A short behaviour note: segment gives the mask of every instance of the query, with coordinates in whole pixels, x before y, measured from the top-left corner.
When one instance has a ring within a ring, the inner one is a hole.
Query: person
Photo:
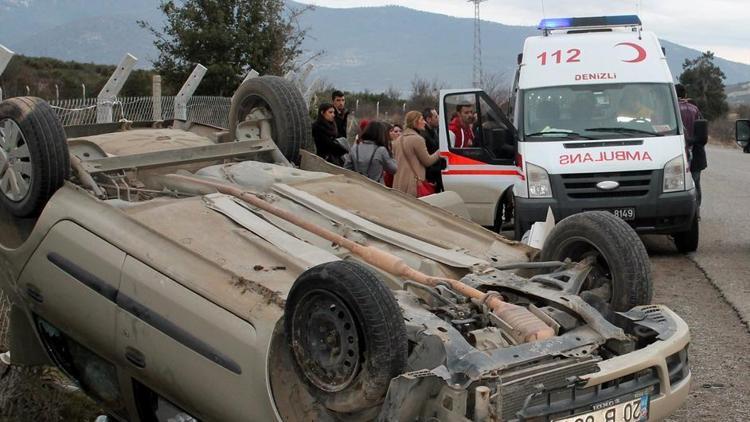
[[[458,104],[456,108],[456,114],[449,124],[449,131],[455,136],[454,148],[461,148],[472,147],[474,142],[474,134],[472,129],[472,125],[474,120],[474,107],[470,104]]]
[[[391,126],[389,130],[389,140],[391,144],[395,141],[400,138],[403,132],[403,126],[397,123],[392,125]]]
[[[436,109],[432,108],[427,108],[422,112],[426,123],[424,131],[421,134],[425,139],[427,147],[428,153],[432,154],[439,150],[439,115]],[[441,177],[442,169],[441,163],[439,161],[426,169],[426,179],[431,182],[435,183],[437,192],[441,192],[444,190]]]
[[[317,118],[312,125],[312,133],[316,148],[317,155],[323,158],[327,161],[340,166],[343,162],[341,157],[349,151],[337,140],[338,136],[335,120],[335,109],[333,105],[329,103],[323,103],[318,108]]]
[[[696,189],[698,206],[700,207],[702,200],[702,196],[700,180],[700,172],[707,168],[707,159],[705,149],[705,144],[697,141],[694,137],[693,127],[695,121],[703,118],[701,113],[698,107],[690,102],[687,97],[686,88],[681,84],[676,84],[675,88],[678,98],[678,103],[682,122],[684,127],[687,152],[690,159],[690,167],[691,173]]]
[[[360,137],[360,142],[352,147],[349,153],[345,157],[344,167],[366,176],[370,179],[379,183],[383,183],[383,178],[384,170],[394,175],[397,171],[397,164],[387,146],[388,142],[388,125],[382,122],[376,121],[372,121],[365,128]]]
[[[620,101],[620,107],[618,115],[618,121],[627,122],[641,120],[651,121],[653,119],[654,111],[642,102],[642,99],[645,95],[639,87],[630,86],[624,90]]]
[[[403,132],[403,127],[397,123],[390,125],[388,132],[388,139],[387,148],[393,157],[393,142],[400,138],[400,137]],[[394,187],[393,186],[393,182],[395,173],[390,172],[386,170],[384,173],[383,180],[384,185],[390,188]]]
[[[347,127],[349,114],[350,112],[345,107],[345,96],[343,92],[339,90],[334,90],[332,94],[332,102],[335,109],[335,122],[338,134],[337,137],[342,138],[347,138]]]
[[[425,120],[420,111],[411,111],[406,114],[405,129],[401,137],[393,143],[393,150],[398,169],[394,177],[393,188],[412,196],[417,197],[417,184],[425,180],[426,168],[436,163],[439,158],[439,150],[432,154],[428,153],[425,140],[419,133],[425,126]]]

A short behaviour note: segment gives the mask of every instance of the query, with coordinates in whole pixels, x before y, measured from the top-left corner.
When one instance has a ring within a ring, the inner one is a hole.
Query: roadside
[[[666,304],[688,323],[691,333],[691,345],[689,351],[690,364],[693,377],[690,396],[685,404],[667,420],[672,421],[750,421],[750,404],[746,399],[750,394],[750,380],[747,376],[750,371],[750,358],[746,353],[750,348],[750,335],[734,311],[695,263],[675,251],[673,245],[663,236],[646,236],[644,241],[651,257],[655,294],[654,302]]]
[[[727,148],[723,146],[709,146],[707,149],[709,168],[702,173],[703,199],[701,226],[701,239],[698,251],[689,256],[717,287],[728,303],[730,303],[750,329],[750,217],[750,189],[746,186],[750,179],[750,154],[745,154],[737,147]]]

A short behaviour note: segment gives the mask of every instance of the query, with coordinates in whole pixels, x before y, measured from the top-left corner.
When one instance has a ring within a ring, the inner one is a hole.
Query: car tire
[[[0,157],[0,204],[14,216],[19,218],[32,217],[39,214],[51,196],[59,189],[70,174],[70,161],[64,129],[49,104],[40,98],[30,97],[14,97],[0,103]]]
[[[675,233],[672,235],[675,246],[680,253],[687,253],[694,252],[697,250],[699,243],[699,219],[694,217],[690,230],[682,232]]]
[[[650,304],[653,294],[653,288],[650,276],[650,261],[644,246],[635,231],[623,220],[607,212],[593,211],[573,215],[564,219],[554,227],[546,241],[541,253],[541,261],[563,261],[568,258],[574,261],[579,261],[590,255],[596,256],[594,268],[579,294],[585,291],[594,291],[605,283],[609,283],[609,295],[607,301],[614,311],[626,311],[635,306]]]
[[[255,107],[265,107],[272,115],[272,138],[283,155],[290,161],[298,163],[300,149],[314,150],[312,138],[311,125],[307,107],[300,91],[292,82],[278,76],[262,76],[249,79],[242,83],[233,95],[230,109],[229,122],[230,136],[234,139],[237,127]]]
[[[329,410],[341,413],[359,412],[380,404],[384,398],[391,379],[402,373],[406,365],[408,343],[403,317],[394,296],[374,271],[358,263],[343,260],[319,265],[304,272],[295,282],[287,298],[284,314],[288,345],[294,357],[295,369],[311,394]]]

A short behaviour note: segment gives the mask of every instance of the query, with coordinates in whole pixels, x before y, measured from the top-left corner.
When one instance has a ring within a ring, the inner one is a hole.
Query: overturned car
[[[557,224],[541,252],[500,236],[440,208],[394,192],[352,173],[330,166],[302,150],[309,145],[307,110],[297,90],[281,78],[259,77],[246,81],[233,98],[229,131],[177,121],[141,125],[129,123],[62,128],[43,100],[15,97],[0,104],[0,286],[11,299],[11,358],[16,365],[56,364],[117,420],[166,420],[176,417],[221,421],[240,420],[638,421],[663,419],[686,401],[691,379],[687,353],[689,334],[686,324],[666,306],[652,305],[648,258],[638,238],[628,225],[606,212],[581,213]]]

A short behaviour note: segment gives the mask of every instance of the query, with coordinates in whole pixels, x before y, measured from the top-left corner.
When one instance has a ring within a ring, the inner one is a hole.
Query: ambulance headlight
[[[549,176],[546,170],[541,167],[526,162],[526,174],[528,182],[528,192],[530,198],[552,198],[552,191]]]
[[[667,162],[664,168],[663,185],[663,192],[667,193],[670,192],[684,191],[686,188],[686,184],[685,180],[686,172],[682,155],[680,155]]]

